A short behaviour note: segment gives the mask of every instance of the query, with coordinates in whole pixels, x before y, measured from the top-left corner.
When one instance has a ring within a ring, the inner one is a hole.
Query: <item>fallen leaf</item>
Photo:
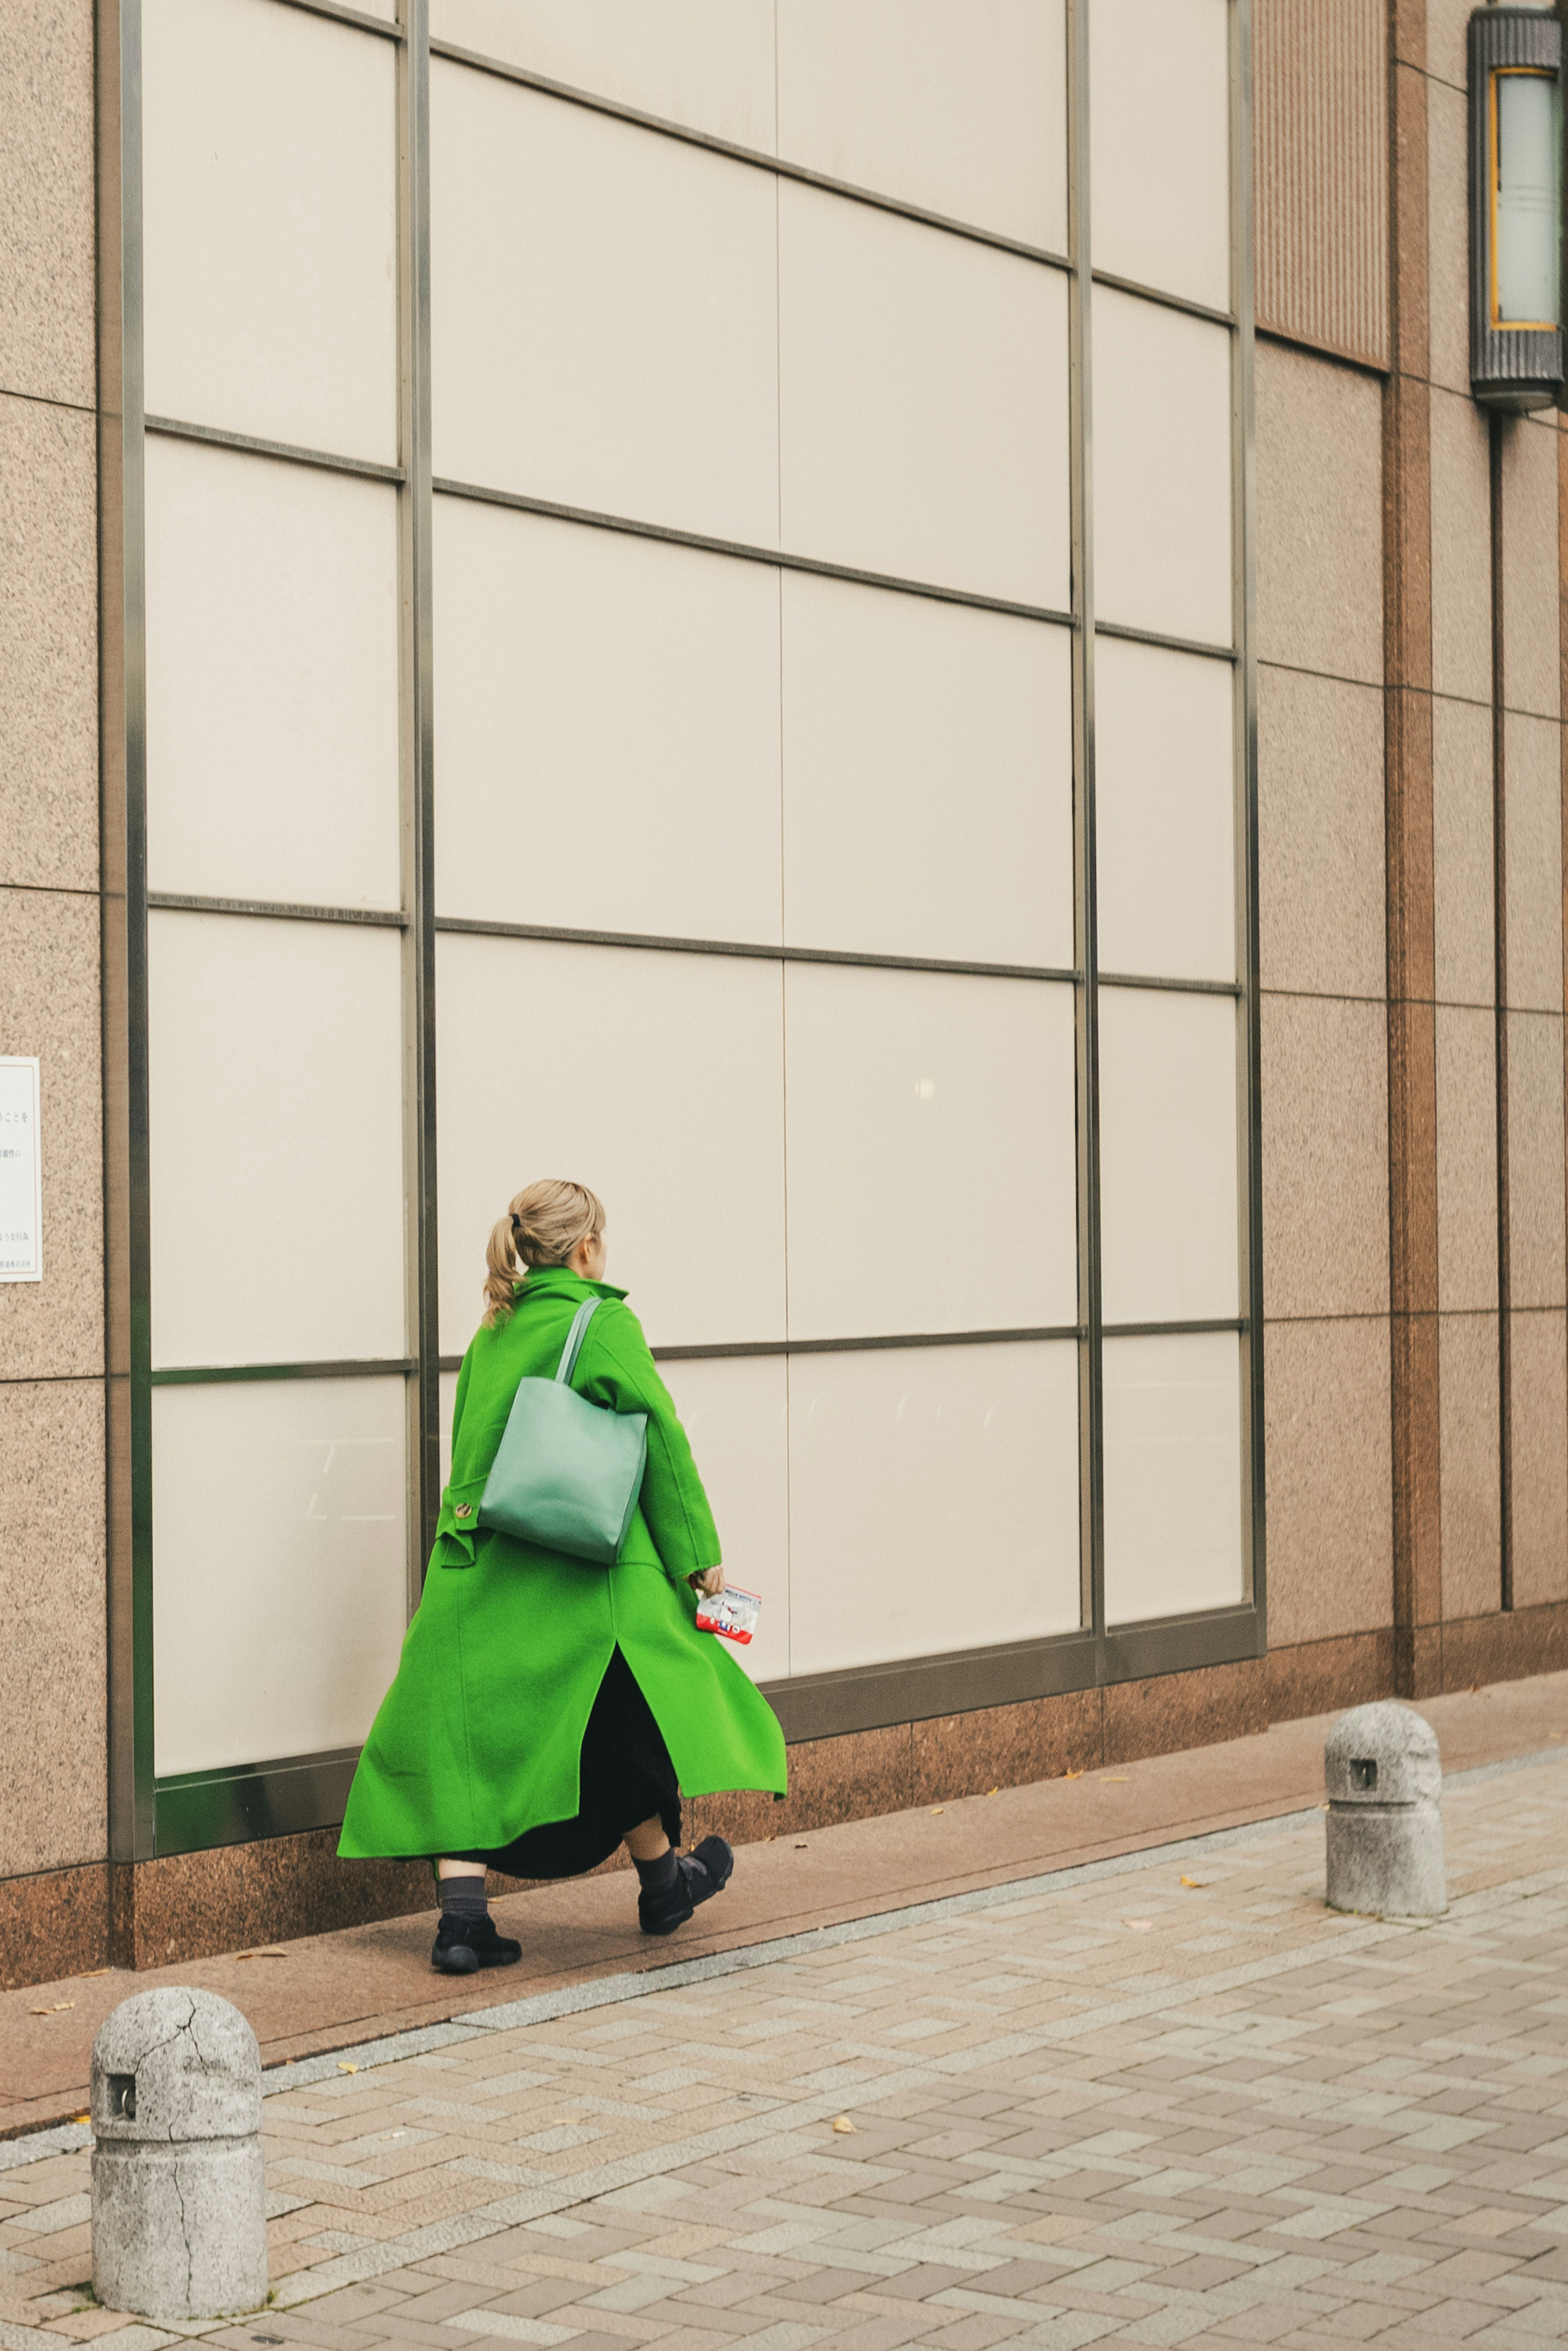
[[[999,1792],[999,1787],[994,1787],[986,1792],[991,1797]]]
[[[284,1950],[273,1949],[239,1951],[235,1956],[237,1960],[265,1959],[284,1959],[288,1956]]]
[[[799,1850],[807,1850],[808,1848],[806,1842],[802,1841],[797,1843],[794,1849]]]
[[[101,1976],[112,1971],[107,1967],[103,1967],[89,1970],[82,1971],[83,1976],[88,1978]]]
[[[54,2014],[74,2008],[76,2002],[68,2001],[46,2006],[36,2006],[31,2011],[31,2014],[42,2016]]]
[[[337,2067],[340,2072],[350,2074],[357,2074],[359,2069],[357,2064],[340,2061]]]
[[[1127,1775],[1102,1775],[1103,1781],[1110,1783],[1127,1784]]]
[[[1081,1779],[1083,1775],[1082,1771],[1064,1771],[1062,1775],[1064,1779],[1073,1781]]]
[[[944,1806],[939,1805],[931,1809],[931,1815],[936,1816],[941,1814],[945,1810]]]
[[[1183,1876],[1180,1880],[1181,1886],[1200,1890],[1207,1886],[1212,1882],[1208,1881],[1200,1881],[1189,1876]]]
[[[831,2127],[836,2134],[854,2134],[856,2127],[846,2115],[841,2115],[834,2119]]]
[[[90,2120],[90,2113],[85,2112],[76,2116],[71,2118],[76,2125],[87,2125]]]
[[[1152,1929],[1155,1922],[1151,1919],[1126,1919],[1122,1923],[1132,1931],[1148,1931]]]

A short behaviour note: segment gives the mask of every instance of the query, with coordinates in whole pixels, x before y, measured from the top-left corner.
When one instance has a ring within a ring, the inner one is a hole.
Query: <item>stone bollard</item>
[[[1335,1727],[1324,1747],[1327,1799],[1327,1904],[1340,1910],[1400,1917],[1436,1917],[1447,1907],[1440,1803],[1441,1774],[1437,1739],[1428,1723],[1412,1708],[1390,1700],[1354,1708]]]
[[[205,1990],[150,1989],[121,2002],[96,2035],[91,2062],[90,2115],[96,2136],[91,2168],[92,2286],[100,2304],[161,2320],[206,2318],[255,2310],[268,2294],[264,2173],[260,2138],[260,2059],[248,2021],[230,2003]]]

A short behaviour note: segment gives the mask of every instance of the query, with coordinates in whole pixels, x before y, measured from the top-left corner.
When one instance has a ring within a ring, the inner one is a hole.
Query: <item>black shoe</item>
[[[432,1951],[432,1967],[437,1970],[455,1975],[469,1975],[484,1968],[512,1965],[521,1959],[521,1942],[500,1936],[488,1916],[475,1922],[443,1914]]]
[[[643,1932],[654,1935],[667,1935],[690,1919],[695,1907],[723,1890],[734,1869],[732,1847],[721,1837],[712,1836],[703,1839],[691,1854],[678,1856],[675,1876],[664,1887],[643,1889],[639,1897],[639,1922]]]

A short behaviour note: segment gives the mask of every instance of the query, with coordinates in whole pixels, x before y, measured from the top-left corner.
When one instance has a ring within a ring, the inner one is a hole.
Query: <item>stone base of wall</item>
[[[794,1745],[789,1750],[790,1793],[783,1802],[754,1793],[703,1798],[688,1808],[689,1837],[719,1832],[737,1844],[806,1831],[1261,1732],[1271,1721],[1339,1710],[1396,1691],[1396,1637],[1385,1629],[1273,1651],[1266,1657]],[[432,1906],[429,1867],[422,1863],[339,1861],[334,1830],[321,1831],[109,1868],[104,1863],[0,1881],[0,1982],[9,1990],[110,1964],[144,1970],[411,1913]],[[1417,1697],[1568,1667],[1568,1604],[1450,1623],[1419,1635]],[[493,1877],[493,1890],[510,1891],[519,1881]]]

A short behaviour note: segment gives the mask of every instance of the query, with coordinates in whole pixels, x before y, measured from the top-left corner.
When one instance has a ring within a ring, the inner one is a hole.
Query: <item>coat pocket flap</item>
[[[448,1486],[444,1491],[437,1522],[434,1563],[444,1567],[466,1567],[475,1564],[479,1530],[477,1514],[486,1479],[479,1478]]]

